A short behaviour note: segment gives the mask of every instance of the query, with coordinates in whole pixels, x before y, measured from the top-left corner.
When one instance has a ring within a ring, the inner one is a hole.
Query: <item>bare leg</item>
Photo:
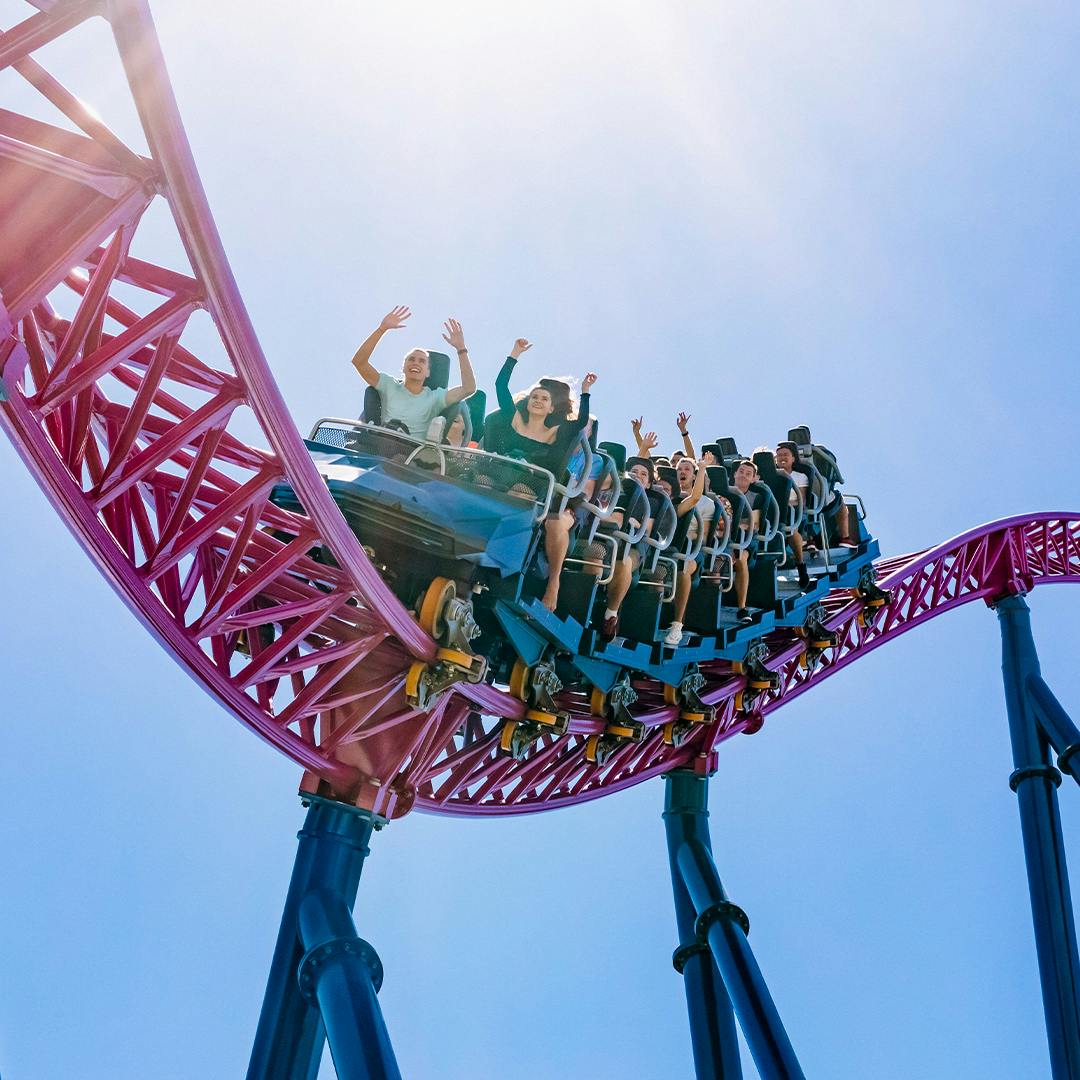
[[[560,576],[569,547],[569,533],[573,523],[573,514],[565,510],[558,518],[549,518],[545,524],[545,551],[549,567],[549,575],[546,590],[542,599],[543,605],[553,612],[557,607]]]
[[[632,552],[616,564],[611,582],[607,585],[606,604],[608,610],[618,611],[630,588],[634,567],[634,556],[638,553]]]
[[[802,563],[804,560],[804,547],[803,538],[800,532],[796,529],[790,537],[790,541],[796,563]]]
[[[691,589],[693,575],[696,571],[697,565],[695,561],[690,561],[678,575],[673,606],[673,621],[682,624]]]
[[[749,580],[748,555],[743,551],[735,561],[735,588],[738,608],[743,608],[747,607],[747,600]]]
[[[849,508],[847,504],[842,501],[837,514],[837,522],[840,540],[854,542],[850,529],[850,519]]]

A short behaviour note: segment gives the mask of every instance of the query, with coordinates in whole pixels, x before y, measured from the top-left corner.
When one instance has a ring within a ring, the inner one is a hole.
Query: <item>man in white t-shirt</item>
[[[434,389],[424,384],[431,370],[428,351],[417,347],[409,352],[402,362],[402,379],[396,379],[384,372],[377,371],[370,362],[373,351],[385,332],[404,327],[412,312],[407,307],[397,306],[384,317],[375,331],[367,338],[353,357],[352,363],[367,383],[377,389],[381,397],[383,423],[396,419],[406,426],[413,438],[426,439],[430,422],[448,407],[472,395],[477,387],[460,324],[453,317],[445,323],[443,338],[457,351],[461,372],[461,385],[448,389]]]

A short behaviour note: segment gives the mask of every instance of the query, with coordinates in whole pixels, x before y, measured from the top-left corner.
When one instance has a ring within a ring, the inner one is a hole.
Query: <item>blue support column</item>
[[[1058,768],[1080,783],[1080,775],[1072,764],[1073,757],[1080,749],[1080,731],[1065,711],[1040,675],[1032,673],[1027,676],[1026,685],[1035,717],[1041,729],[1058,754]]]
[[[695,839],[709,846],[707,798],[707,785],[687,770],[666,774],[664,817],[674,898],[679,944],[673,959],[676,970],[682,973],[689,1017],[696,1080],[742,1080],[740,1053],[731,1002],[707,944],[698,940],[696,929],[697,913],[678,866],[678,851],[683,844]]]
[[[351,914],[370,837],[379,820],[369,813],[331,800],[305,794],[309,807],[299,844],[247,1075],[248,1080],[315,1080],[327,1036],[340,1080],[401,1080],[375,994],[382,980],[381,966],[372,947],[357,936]]]
[[[1078,1002],[1080,975],[1075,927],[1056,792],[1062,776],[1051,763],[1047,740],[1036,723],[1034,703],[1029,691],[1029,679],[1041,676],[1030,624],[1030,612],[1022,597],[1012,595],[995,603],[1002,636],[1002,669],[1015,768],[1009,782],[1018,799],[1053,1080],[1078,1080],[1080,1076],[1080,1008]]]
[[[740,1026],[760,1075],[771,1080],[803,1080],[803,1073],[747,940],[748,922],[746,915],[727,898],[714,863],[705,813],[707,806],[707,779],[690,773],[678,774],[678,805],[699,808],[685,816],[691,818],[682,837],[675,833],[675,849],[672,860],[696,914],[695,930],[697,942],[707,942]],[[669,801],[674,803],[673,789],[669,786]],[[669,827],[669,843],[674,836]]]

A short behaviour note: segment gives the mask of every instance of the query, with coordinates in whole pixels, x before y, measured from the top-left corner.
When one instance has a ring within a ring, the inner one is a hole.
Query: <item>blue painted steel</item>
[[[707,782],[687,771],[677,771],[666,776],[664,817],[680,947],[685,951],[682,972],[689,1016],[696,1080],[741,1080],[742,1073],[739,1048],[732,1004],[711,954],[705,947],[698,948],[696,929],[697,913],[678,866],[678,851],[683,844],[694,839],[709,847]]]
[[[247,1074],[248,1080],[316,1080],[326,1032],[319,1009],[309,1004],[298,982],[299,969],[309,947],[301,937],[301,912],[314,911],[307,917],[310,934],[317,936],[312,920],[317,913],[307,897],[328,893],[338,898],[347,914],[354,902],[370,836],[380,820],[368,812],[314,796],[303,796],[309,807],[303,828],[298,834],[299,844]],[[390,1061],[394,1071],[371,1073],[339,1071],[339,1077],[398,1076],[391,1054]],[[332,1024],[337,1022],[337,992],[327,989],[327,994],[335,996]],[[355,939],[355,930],[349,917],[349,934]],[[317,1001],[322,1005],[322,994],[316,994]],[[375,1025],[369,1016],[363,1022]]]
[[[1032,673],[1027,676],[1026,686],[1035,718],[1043,732],[1058,754],[1058,767],[1080,783],[1080,775],[1072,765],[1072,758],[1080,749],[1080,731],[1040,675]]]
[[[400,1074],[376,994],[382,980],[381,963],[371,946],[357,936],[349,905],[339,892],[318,888],[306,894],[299,908],[300,936],[308,951],[300,965],[299,978],[302,993],[317,1002],[339,1080],[400,1080]]]
[[[1078,1005],[1080,965],[1056,791],[1061,776],[1051,763],[1047,741],[1037,725],[1028,686],[1030,676],[1039,676],[1039,665],[1030,625],[1030,612],[1022,596],[1006,597],[995,604],[1002,636],[1002,670],[1015,769],[1009,781],[1018,798],[1052,1072],[1055,1080],[1080,1079],[1080,1009]]]
[[[739,914],[725,894],[709,848],[699,840],[692,840],[680,845],[677,858],[679,869],[699,917],[698,932],[704,931],[734,1008],[739,1024],[761,1076],[774,1080],[803,1080],[804,1075],[750,947]]]

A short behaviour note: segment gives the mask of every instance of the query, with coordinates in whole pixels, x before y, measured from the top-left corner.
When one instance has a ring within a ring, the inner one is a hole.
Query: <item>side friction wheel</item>
[[[407,673],[405,683],[405,691],[408,699],[417,700],[420,685],[420,681],[427,667],[423,662],[417,661],[412,664]]]
[[[677,705],[679,702],[678,689],[674,686],[665,684],[663,691],[663,700],[666,705]]]
[[[587,761],[593,764],[599,764],[601,757],[601,735],[596,732],[587,738],[585,745],[585,757]]]
[[[594,687],[591,693],[590,702],[590,708],[592,715],[602,717],[606,715],[607,711],[607,695],[602,691]]]
[[[514,746],[514,736],[517,726],[517,722],[506,722],[503,726],[500,737],[500,746],[503,751],[508,753],[512,751]]]
[[[530,672],[529,666],[519,658],[515,663],[509,679],[509,690],[512,695],[522,701],[527,701],[528,697],[527,689]]]
[[[453,580],[445,577],[437,577],[430,584],[421,603],[418,622],[423,629],[433,637],[438,638],[445,629],[442,619],[442,615],[448,602],[456,596],[456,586]]]

